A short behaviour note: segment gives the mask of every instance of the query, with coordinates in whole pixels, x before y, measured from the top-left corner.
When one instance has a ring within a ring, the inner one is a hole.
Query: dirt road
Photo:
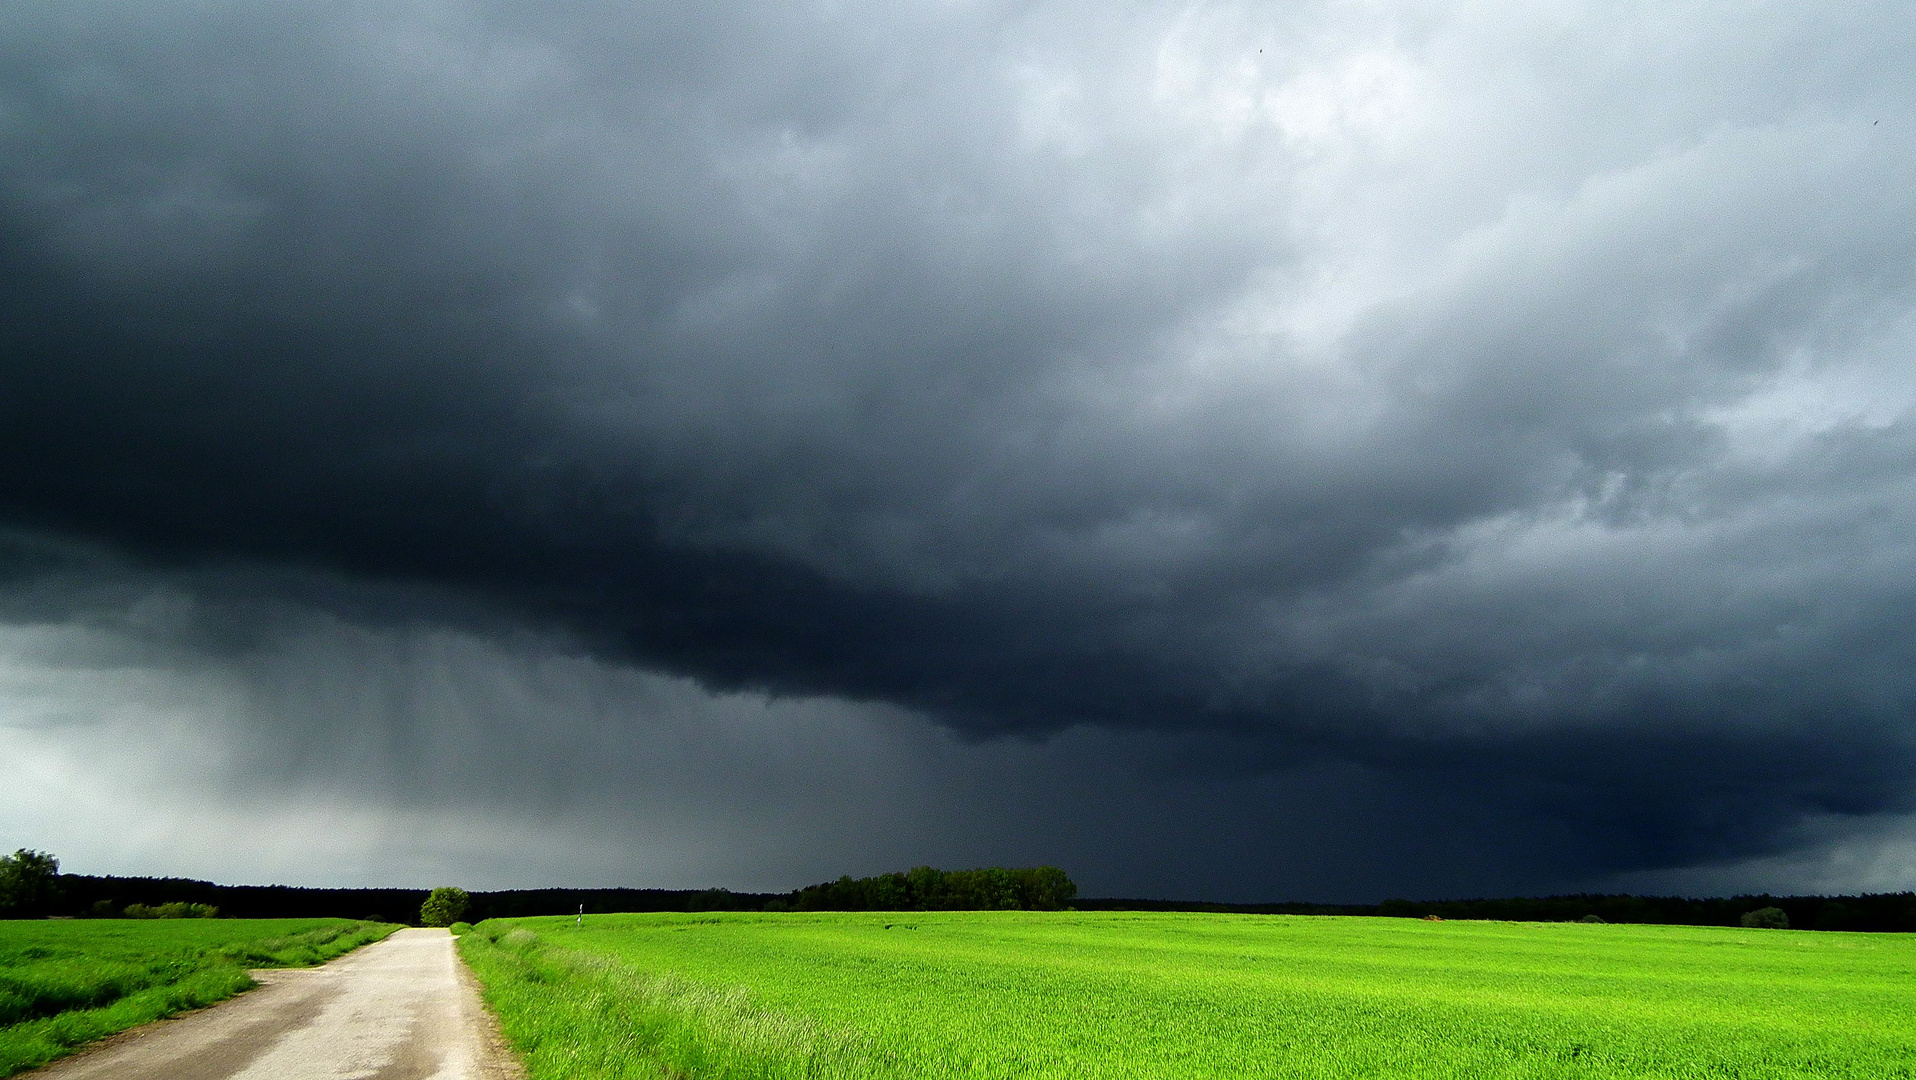
[[[257,972],[261,987],[226,1002],[175,1020],[159,1022],[115,1037],[97,1048],[26,1075],[35,1080],[415,1080],[506,1080],[523,1076],[497,1036],[470,977],[454,954],[452,937],[445,930],[407,929],[316,969]]]

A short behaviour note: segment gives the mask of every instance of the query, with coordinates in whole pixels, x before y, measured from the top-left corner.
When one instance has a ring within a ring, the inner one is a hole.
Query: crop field
[[[0,1077],[50,1061],[87,1042],[148,1021],[219,1001],[252,986],[248,968],[305,966],[322,962],[390,934],[397,926],[335,919],[271,920],[211,920],[207,919],[103,920],[74,921],[0,921]]]
[[[459,943],[534,1078],[986,1077],[1609,1078],[1916,1077],[1916,936],[1683,927],[1418,921],[1397,919],[1123,913],[939,912],[935,913],[631,915],[501,921],[483,923]]]

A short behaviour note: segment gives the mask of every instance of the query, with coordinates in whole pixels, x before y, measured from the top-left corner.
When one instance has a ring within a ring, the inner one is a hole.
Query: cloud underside
[[[527,834],[585,876],[709,876],[759,888],[905,861],[1080,861],[1107,890],[1279,895],[1515,891],[1620,881],[1905,885],[1911,730],[1916,189],[1895,9],[1860,4],[1760,17],[1668,9],[1405,11],[1373,7],[735,6],[82,4],[21,14],[0,31],[0,502],[12,728],[36,748],[8,815],[48,830],[58,799],[210,805],[252,821],[271,790],[310,822],[356,821],[332,866],[399,869],[366,853],[435,813]],[[405,863],[493,868],[477,825]],[[127,702],[172,686],[164,716]]]

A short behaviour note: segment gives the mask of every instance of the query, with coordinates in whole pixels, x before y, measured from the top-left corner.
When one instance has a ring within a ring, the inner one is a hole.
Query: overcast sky
[[[1916,24],[1903,3],[1205,3],[90,2],[0,10],[0,846],[52,849],[70,870],[319,884],[611,885],[777,889],[913,865],[1061,864],[1089,895],[1342,900],[1560,892],[1916,889],[1916,65]]]

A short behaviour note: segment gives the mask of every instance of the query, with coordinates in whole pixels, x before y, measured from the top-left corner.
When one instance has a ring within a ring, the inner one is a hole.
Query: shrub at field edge
[[[433,890],[421,907],[420,918],[423,926],[444,928],[462,920],[470,902],[469,894],[465,890],[455,887],[440,887]]]

